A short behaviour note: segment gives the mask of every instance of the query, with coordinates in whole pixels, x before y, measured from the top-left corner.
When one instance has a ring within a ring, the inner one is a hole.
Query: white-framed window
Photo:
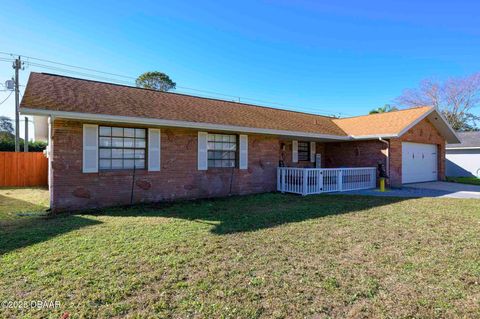
[[[237,167],[238,151],[238,136],[229,134],[210,134],[209,132],[207,139],[208,164],[208,168],[232,168]]]
[[[99,126],[99,132],[98,136],[99,140],[98,145],[99,151],[98,153],[99,169],[102,170],[133,169],[146,169],[146,129],[142,128],[115,127],[107,126]]]
[[[310,143],[305,141],[298,141],[298,161],[310,161]]]

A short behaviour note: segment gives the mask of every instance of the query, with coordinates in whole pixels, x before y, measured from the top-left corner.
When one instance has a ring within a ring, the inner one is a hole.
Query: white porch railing
[[[376,167],[352,168],[301,168],[279,167],[277,173],[277,190],[283,192],[295,193],[303,195],[316,194],[327,192],[347,191],[354,190],[376,188]]]

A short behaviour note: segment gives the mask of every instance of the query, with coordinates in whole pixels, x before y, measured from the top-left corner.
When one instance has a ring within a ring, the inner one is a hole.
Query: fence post
[[[338,181],[337,179],[338,184],[337,185],[338,191],[342,191],[343,189],[343,171],[341,168],[338,172]]]
[[[280,181],[281,183],[280,172],[280,167],[277,167],[277,191],[280,191],[281,190],[281,186]]]
[[[281,170],[281,192],[284,193],[285,191],[285,169],[283,168],[279,169]]]
[[[304,169],[302,170],[303,176],[303,184],[302,195],[304,196],[308,194],[308,169]]]

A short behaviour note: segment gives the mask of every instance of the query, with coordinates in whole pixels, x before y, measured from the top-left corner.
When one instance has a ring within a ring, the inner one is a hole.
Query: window
[[[309,142],[305,142],[299,141],[298,144],[298,160],[301,161],[310,161],[310,144]]]
[[[208,134],[208,168],[227,168],[236,167],[237,151],[237,135],[213,134]]]
[[[115,127],[99,126],[99,168],[103,170],[128,169],[145,169],[146,149],[146,129],[130,128]]]

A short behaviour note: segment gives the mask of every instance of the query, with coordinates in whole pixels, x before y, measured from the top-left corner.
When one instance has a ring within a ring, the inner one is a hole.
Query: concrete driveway
[[[480,199],[480,186],[476,185],[463,184],[459,183],[447,182],[439,182],[433,182],[417,183],[404,185],[404,188],[409,188],[421,190],[430,190],[442,193],[439,197],[464,198],[476,198]]]
[[[401,197],[432,197],[455,198],[467,198],[480,199],[480,186],[447,182],[442,182],[432,182],[408,184],[404,185],[402,189],[391,189],[383,193],[375,189],[344,192],[340,193],[331,193],[334,194],[342,194],[363,195],[378,196]]]

